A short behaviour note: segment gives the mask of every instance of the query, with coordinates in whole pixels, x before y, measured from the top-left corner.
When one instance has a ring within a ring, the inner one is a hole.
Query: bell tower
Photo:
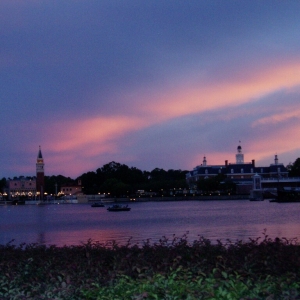
[[[36,168],[36,187],[37,195],[40,200],[43,200],[44,188],[44,162],[41,150],[41,146],[39,146],[39,149],[37,157]]]
[[[205,155],[203,159],[203,164],[201,165],[206,166],[207,165],[207,161]]]
[[[237,148],[236,160],[236,164],[244,164],[244,154],[242,152],[242,148],[240,144]]]

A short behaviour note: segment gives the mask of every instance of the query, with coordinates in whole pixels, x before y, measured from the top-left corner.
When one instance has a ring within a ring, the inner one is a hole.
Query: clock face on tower
[[[36,167],[36,171],[39,172],[44,172],[44,165],[38,165],[37,163]]]

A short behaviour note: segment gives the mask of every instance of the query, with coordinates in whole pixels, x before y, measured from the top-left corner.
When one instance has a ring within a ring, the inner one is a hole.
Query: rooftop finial
[[[239,139],[239,144],[237,148],[239,154],[240,153],[242,152],[241,142]]]
[[[42,158],[41,146],[39,146],[38,159],[42,159],[43,157]]]

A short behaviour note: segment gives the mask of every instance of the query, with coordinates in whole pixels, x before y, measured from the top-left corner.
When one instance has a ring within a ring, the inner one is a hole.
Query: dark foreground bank
[[[0,246],[0,299],[270,299],[300,299],[300,246],[296,240],[270,239],[265,234],[264,239],[250,240],[246,243],[242,241],[213,244],[208,240],[202,238],[189,244],[186,236],[179,238],[175,237],[171,240],[163,237],[159,243],[153,244],[146,240],[143,245],[132,245],[120,246],[114,243],[106,245],[91,241],[81,246],[58,247],[54,246],[23,245],[17,246],[10,245]]]

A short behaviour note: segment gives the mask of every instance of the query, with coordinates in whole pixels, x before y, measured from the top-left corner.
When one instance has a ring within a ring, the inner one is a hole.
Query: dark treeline
[[[6,178],[2,178],[0,181],[0,192],[2,192],[4,187],[6,186]]]
[[[287,165],[287,168],[289,172],[289,176],[292,177],[300,177],[300,158],[297,158],[294,163],[291,163]]]
[[[45,176],[45,181],[46,189],[49,194],[55,194],[55,184],[59,187],[64,184],[76,184],[80,180],[85,194],[110,193],[111,196],[129,196],[135,194],[137,190],[143,190],[150,192],[163,194],[171,189],[182,189],[187,188],[185,177],[187,171],[177,170],[170,170],[166,171],[162,169],[156,168],[150,172],[140,170],[134,167],[128,167],[127,165],[118,163],[114,161],[104,165],[95,171],[91,171],[83,174],[74,180],[68,177],[60,176]]]
[[[218,175],[204,179],[199,179],[197,182],[197,188],[198,190],[203,192],[204,193],[209,193],[226,194],[230,193],[231,194],[235,194],[236,189],[236,185],[231,179],[227,178],[227,176],[223,174],[218,174]]]

